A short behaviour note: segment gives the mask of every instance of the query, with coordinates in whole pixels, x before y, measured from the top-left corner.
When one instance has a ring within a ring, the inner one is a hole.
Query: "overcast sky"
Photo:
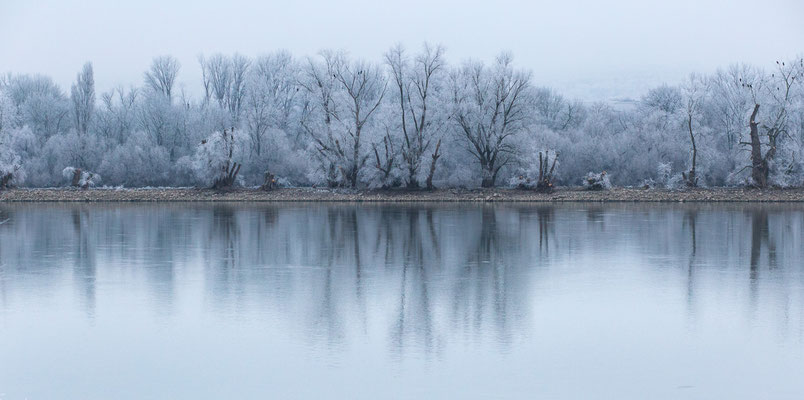
[[[488,60],[502,50],[511,50],[518,65],[533,70],[535,84],[555,87],[571,96],[597,99],[610,96],[630,96],[648,85],[679,80],[690,72],[708,72],[736,61],[771,67],[776,59],[804,53],[804,0],[666,0],[653,2],[646,0],[572,0],[536,1],[491,0],[479,1],[395,0],[391,2],[363,0],[334,1],[158,0],[105,1],[95,0],[0,0],[0,72],[40,73],[52,76],[66,90],[85,60],[93,61],[99,92],[117,85],[141,85],[142,75],[154,55],[172,54],[183,64],[178,81],[194,94],[200,86],[199,54],[239,52],[251,56],[285,48],[300,56],[313,55],[322,48],[344,49],[361,58],[378,61],[385,50],[398,41],[415,50],[424,40],[445,45],[449,61],[457,62],[469,57]]]

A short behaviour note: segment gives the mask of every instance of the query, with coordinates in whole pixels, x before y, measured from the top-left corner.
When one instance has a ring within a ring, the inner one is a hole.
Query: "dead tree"
[[[270,171],[265,171],[264,174],[264,182],[260,187],[260,189],[265,191],[269,191],[277,187],[277,181],[275,175],[269,172]]]
[[[688,187],[697,187],[698,178],[696,174],[697,151],[697,147],[694,134],[693,133],[692,123],[693,115],[690,113],[688,116],[687,122],[691,143],[692,150],[692,154],[691,169],[687,172],[682,172],[682,176]]]
[[[750,117],[749,123],[750,133],[750,142],[745,144],[751,145],[751,161],[752,177],[755,186],[763,188],[767,186],[767,182],[769,174],[769,170],[768,161],[773,158],[775,151],[775,137],[769,137],[772,141],[768,150],[763,157],[761,146],[761,142],[758,129],[759,123],[756,119],[760,106],[759,104],[756,104]]]
[[[706,82],[695,75],[692,75],[687,83],[682,86],[685,101],[686,123],[690,140],[691,152],[691,166],[690,170],[682,173],[684,181],[688,187],[697,187],[698,183],[697,168],[697,150],[696,136],[693,127],[693,122],[696,116],[700,114],[704,95],[707,91]]]
[[[761,125],[764,133],[760,134],[760,123],[757,120],[760,104],[756,103],[749,120],[750,142],[741,142],[742,145],[750,145],[752,177],[755,186],[763,188],[768,186],[768,180],[777,150],[778,141],[782,135],[788,135],[788,107],[791,107],[794,95],[794,86],[799,84],[804,74],[804,60],[800,61],[801,69],[797,69],[795,65],[777,61],[778,72],[770,76],[776,79],[768,88],[772,102],[771,123]],[[742,84],[754,93],[754,84]],[[761,151],[764,144],[767,148],[764,155]],[[761,135],[765,137],[767,143],[762,143]]]
[[[545,151],[544,155],[540,150],[539,155],[539,174],[535,189],[540,192],[552,192],[554,188],[554,173],[557,161],[557,154],[554,155],[552,162],[548,170],[549,160],[549,151]]]
[[[437,142],[435,149],[431,157],[431,163],[428,175],[426,181],[426,187],[429,191],[434,189],[433,182],[433,178],[436,170],[437,162],[441,155],[439,152],[441,143],[441,138]]]

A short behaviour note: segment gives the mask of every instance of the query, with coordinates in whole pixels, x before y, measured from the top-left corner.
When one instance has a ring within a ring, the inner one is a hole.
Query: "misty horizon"
[[[156,2],[110,5],[99,2],[8,2],[0,7],[0,36],[13,39],[0,44],[0,73],[39,74],[50,76],[63,89],[68,90],[82,64],[89,61],[95,66],[97,92],[140,86],[153,57],[171,54],[182,64],[176,87],[197,99],[202,94],[200,55],[239,53],[252,58],[285,49],[298,58],[313,57],[322,49],[345,50],[354,58],[379,63],[385,50],[398,43],[415,52],[424,42],[443,45],[446,50],[445,59],[452,65],[471,59],[489,62],[501,51],[511,51],[518,67],[534,71],[533,84],[549,87],[572,99],[595,101],[640,97],[650,88],[664,84],[677,85],[691,73],[708,74],[741,62],[762,68],[772,68],[775,61],[798,56],[803,51],[796,38],[804,37],[804,27],[794,17],[804,14],[804,6],[796,1],[776,0],[757,10],[747,0],[725,7],[718,1],[699,2],[687,1],[647,6],[629,0],[601,6],[586,0],[537,7],[513,1],[492,4],[443,2],[431,6],[419,1],[378,6],[362,0],[356,0],[336,5],[322,3],[254,5],[236,1],[223,8],[212,2],[160,4]],[[774,21],[774,29],[750,29],[751,22]]]

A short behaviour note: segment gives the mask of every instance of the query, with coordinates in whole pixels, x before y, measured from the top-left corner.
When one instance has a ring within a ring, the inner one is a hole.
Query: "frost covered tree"
[[[73,105],[73,111],[76,131],[82,135],[86,135],[93,114],[95,110],[95,89],[93,68],[91,63],[87,62],[83,67],[81,72],[77,76],[76,81],[71,88],[71,98]]]
[[[746,82],[750,83],[759,79],[761,72],[755,68],[745,65],[732,65],[727,69],[718,71],[708,78],[709,100],[704,111],[711,126],[718,139],[718,151],[724,158],[722,170],[730,177],[735,170],[741,170],[744,166],[744,160],[745,153],[741,144],[744,140],[746,121],[752,110],[755,103],[746,87]]]
[[[246,80],[251,61],[243,55],[235,54],[231,57],[220,54],[215,54],[209,58],[199,57],[205,93],[207,100],[213,98],[221,109],[228,110],[230,119],[228,124],[238,126],[246,93]]]
[[[525,129],[529,103],[528,92],[530,77],[529,72],[514,69],[512,55],[504,53],[497,57],[495,64],[489,67],[479,62],[468,62],[460,69],[453,72],[451,79],[451,94],[454,120],[460,135],[465,141],[469,152],[479,162],[482,173],[481,187],[494,187],[500,169],[512,161],[516,152],[511,139]]]
[[[310,60],[306,78],[302,83],[311,98],[308,102],[302,119],[304,128],[313,141],[326,175],[326,179],[331,186],[341,181],[353,188],[357,187],[362,171],[370,156],[364,145],[366,129],[373,129],[373,116],[382,103],[387,86],[386,80],[380,68],[365,62],[350,62],[343,53],[322,52],[323,63]]]
[[[47,139],[56,134],[68,130],[71,124],[71,113],[69,100],[51,78],[43,76],[16,75],[9,75],[2,86],[20,125],[27,125],[37,134],[40,145],[44,145]]]
[[[150,69],[144,73],[144,78],[146,86],[156,93],[160,93],[168,99],[168,102],[172,102],[174,85],[180,68],[180,64],[178,60],[171,56],[160,56],[153,59]]]
[[[13,143],[15,134],[17,130],[15,122],[15,115],[11,101],[6,95],[2,87],[0,87],[0,190],[16,185],[21,184],[24,178],[24,174],[21,168],[21,161],[19,155],[15,152]]]
[[[339,98],[343,105],[343,118],[338,118],[338,122],[342,125],[341,131],[346,133],[344,144],[350,147],[344,152],[348,161],[342,171],[351,187],[357,187],[360,173],[366,161],[362,144],[365,129],[371,127],[370,123],[372,116],[381,104],[387,87],[386,81],[380,69],[376,66],[363,62],[343,62],[338,64],[336,72],[336,80],[340,83]]]
[[[140,91],[135,88],[128,90],[121,88],[116,88],[101,95],[101,105],[96,113],[96,128],[99,134],[112,144],[119,144],[125,142],[126,138],[132,133],[136,126],[137,122],[137,112],[140,104],[138,103]]]
[[[279,164],[284,161],[290,164],[290,159],[298,150],[294,135],[298,130],[296,123],[299,117],[301,98],[297,63],[288,52],[281,51],[258,58],[253,64],[249,73],[243,111],[243,126],[249,141],[248,150],[249,164],[244,167],[249,179],[258,180],[264,176],[265,171],[272,170],[274,174],[288,175],[293,173]]]
[[[566,98],[553,89],[530,86],[530,74],[514,68],[510,56],[503,55],[490,65],[472,61],[450,68],[440,47],[426,45],[414,55],[397,46],[385,53],[381,65],[357,61],[340,52],[325,51],[318,57],[299,62],[286,52],[275,52],[252,60],[244,56],[216,54],[200,59],[203,96],[195,99],[176,85],[179,63],[169,56],[155,57],[139,87],[117,88],[95,96],[92,64],[85,65],[67,94],[47,76],[0,74],[0,92],[4,98],[0,119],[0,172],[15,171],[6,183],[45,186],[63,184],[62,171],[68,167],[102,173],[105,184],[132,186],[212,184],[220,179],[252,185],[274,184],[374,187],[493,186],[501,180],[516,183],[518,175],[537,183],[539,172],[561,185],[583,185],[587,171],[608,171],[605,177],[618,186],[654,184],[804,186],[804,61],[780,62],[771,71],[740,64],[675,85],[659,85],[632,103],[583,102]],[[558,174],[550,175],[555,154],[562,154]],[[552,150],[538,162],[537,154],[545,149]],[[214,145],[198,147],[203,140]]]
[[[751,177],[754,185],[765,188],[769,183],[769,177],[777,165],[777,155],[781,150],[781,144],[787,138],[794,140],[789,134],[789,122],[790,108],[801,101],[797,97],[797,91],[804,74],[804,66],[798,60],[793,62],[776,62],[777,66],[776,72],[769,77],[762,77],[756,80],[742,83],[751,94],[755,104],[749,120],[749,141],[742,144],[750,146],[751,156]],[[763,122],[758,119],[761,99],[765,99],[769,109],[766,113],[767,122]],[[793,168],[793,164],[781,168]]]
[[[406,170],[406,184],[408,188],[416,188],[420,186],[420,171],[428,153],[438,139],[439,134],[446,120],[445,110],[438,108],[441,94],[442,77],[446,72],[446,66],[443,57],[444,47],[425,44],[421,52],[411,62],[401,45],[395,46],[385,54],[385,61],[391,71],[394,88],[395,115],[398,120],[398,129],[401,133],[400,153]],[[435,174],[435,163],[431,163],[432,171],[428,172],[428,176]],[[389,142],[390,138],[383,138],[383,142]],[[379,155],[376,161],[379,165]],[[389,145],[385,143],[386,150]]]
[[[696,143],[696,136],[700,134],[694,130],[693,124],[699,116],[704,98],[706,88],[702,86],[702,81],[697,75],[691,75],[688,80],[682,87],[682,99],[685,122],[689,134],[691,155],[690,169],[682,174],[687,186],[694,187],[698,186],[697,162],[698,158],[698,146]]]
[[[312,156],[318,161],[311,174],[311,181],[324,181],[330,187],[340,186],[344,181],[345,175],[342,173],[345,155],[341,142],[341,135],[337,131],[336,120],[340,118],[335,96],[337,90],[336,71],[338,60],[342,56],[329,51],[321,52],[322,61],[308,59],[304,74],[299,83],[305,90],[300,124],[312,141]]]
[[[583,104],[577,101],[569,101],[552,89],[546,88],[536,88],[533,92],[533,99],[532,106],[537,122],[555,131],[564,131],[568,129],[577,127],[583,119],[583,113],[584,109]]]
[[[237,141],[235,134],[235,128],[230,131],[215,132],[208,138],[202,141],[196,150],[194,162],[194,166],[198,179],[206,185],[216,189],[227,189],[241,183],[238,176],[242,165],[235,160],[235,149]]]

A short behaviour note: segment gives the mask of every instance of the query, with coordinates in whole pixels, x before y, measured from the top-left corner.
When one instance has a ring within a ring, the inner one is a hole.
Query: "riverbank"
[[[659,189],[617,188],[607,191],[587,191],[580,188],[558,188],[554,193],[546,194],[526,190],[499,188],[491,189],[443,189],[432,191],[386,190],[355,190],[310,188],[285,188],[268,191],[253,189],[240,189],[224,192],[207,189],[185,188],[109,189],[94,189],[82,190],[70,188],[55,188],[33,189],[22,188],[0,191],[0,202],[126,202],[245,201],[285,202],[302,201],[362,202],[804,202],[804,188],[787,189],[719,188],[695,189],[674,191]]]

